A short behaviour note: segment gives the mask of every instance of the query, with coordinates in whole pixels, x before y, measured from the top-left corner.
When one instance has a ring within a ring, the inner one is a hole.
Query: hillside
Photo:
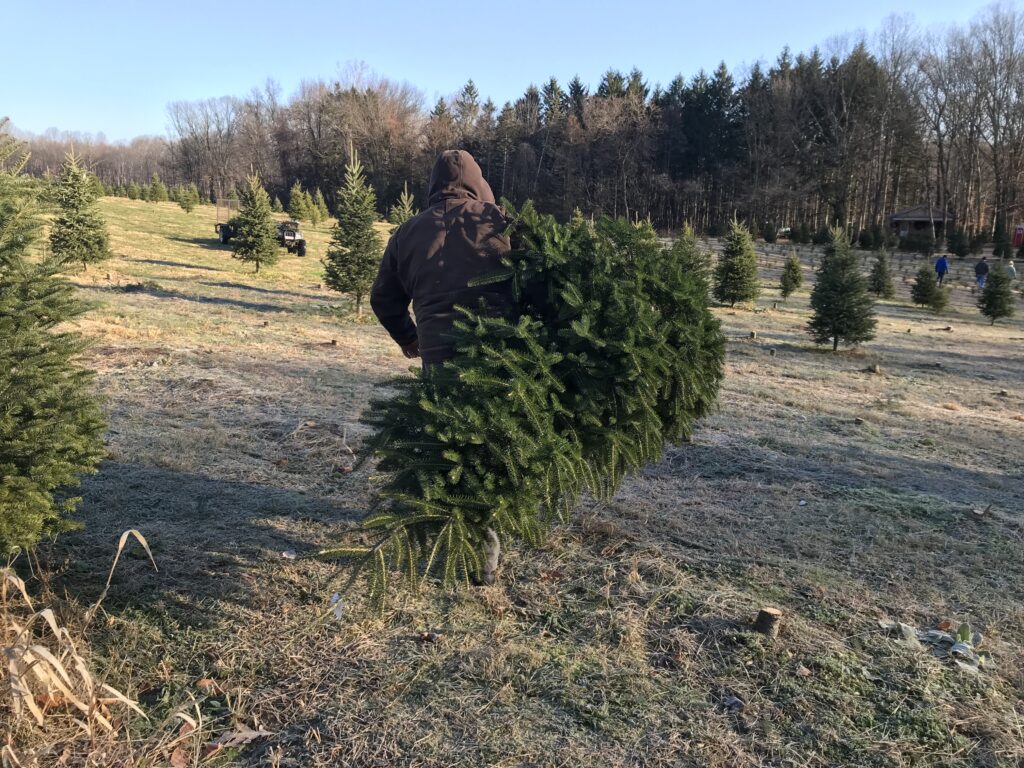
[[[74,277],[97,309],[82,323],[110,420],[108,461],[84,485],[80,518],[87,527],[43,549],[46,600],[71,627],[102,591],[120,531],[136,527],[149,539],[160,572],[135,551],[119,565],[99,621],[88,629],[93,668],[140,704],[150,719],[124,716],[119,734],[89,743],[59,714],[44,733],[24,723],[13,728],[12,743],[25,765],[408,766],[1013,766],[1024,762],[1024,361],[1021,317],[990,327],[973,306],[970,262],[955,263],[953,307],[940,317],[906,304],[913,260],[896,261],[899,298],[879,305],[879,336],[859,350],[835,353],[814,348],[804,330],[813,249],[804,249],[805,287],[783,304],[776,289],[786,246],[762,255],[763,296],[756,310],[717,308],[730,343],[720,408],[687,444],[627,482],[614,502],[589,503],[538,552],[511,552],[496,587],[398,596],[378,618],[337,566],[304,557],[348,531],[367,504],[368,470],[350,471],[364,433],[356,420],[372,392],[409,365],[377,324],[353,322],[345,300],[321,288],[320,265],[329,230],[308,231],[310,256],[289,256],[255,276],[215,241],[213,207],[186,214],[173,204],[103,199],[116,259]],[[893,620],[923,631],[947,621],[980,630],[992,661],[980,672],[966,671],[879,626]],[[784,610],[782,634],[775,642],[751,631],[750,623],[763,605]],[[269,733],[241,746],[203,747],[242,725]],[[198,724],[183,730],[179,711]]]

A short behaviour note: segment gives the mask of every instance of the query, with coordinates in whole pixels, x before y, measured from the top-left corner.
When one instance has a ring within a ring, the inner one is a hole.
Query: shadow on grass
[[[215,287],[249,291],[256,293],[268,295],[289,296],[321,302],[327,302],[330,296],[324,295],[309,294],[300,292],[280,289],[274,289],[258,287],[229,281],[200,281],[200,284],[210,287]]]
[[[97,286],[95,290],[117,293],[129,293],[146,294],[156,298],[175,299],[193,302],[200,304],[226,306],[258,312],[265,312],[284,313],[292,311],[289,307],[266,303],[252,302],[236,299],[188,294],[170,289],[162,288],[155,284],[145,283],[135,283],[120,287],[106,286]]]
[[[172,241],[195,246],[214,251],[226,253],[231,253],[233,249],[230,245],[222,244],[218,238],[203,238],[169,237],[168,239]]]
[[[242,575],[258,573],[263,565],[282,561],[282,552],[309,553],[316,545],[288,534],[272,521],[283,518],[328,523],[357,518],[359,513],[313,495],[239,481],[227,481],[205,475],[108,460],[97,474],[83,481],[81,505],[75,517],[86,525],[83,530],[63,536],[47,550],[53,565],[63,561],[67,564],[56,578],[56,586],[85,603],[93,603],[102,591],[121,532],[136,527],[148,540],[160,572],[155,572],[137,543],[127,547],[115,573],[105,607],[114,612],[128,608],[143,609],[155,600],[184,625],[196,627],[216,624],[219,619],[212,612],[212,601],[230,601],[245,605],[260,583]]]
[[[164,266],[187,269],[208,271],[221,272],[225,270],[219,268],[160,259],[146,259],[123,257],[123,261],[140,264],[146,264],[160,266]]]

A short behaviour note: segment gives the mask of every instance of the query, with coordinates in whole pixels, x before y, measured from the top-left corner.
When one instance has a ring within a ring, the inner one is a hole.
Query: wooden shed
[[[937,238],[944,236],[947,231],[953,231],[953,215],[948,213],[944,216],[941,210],[934,206],[930,206],[926,203],[921,203],[896,212],[890,215],[888,220],[892,233],[901,238],[918,233],[924,233],[931,226],[933,236]]]

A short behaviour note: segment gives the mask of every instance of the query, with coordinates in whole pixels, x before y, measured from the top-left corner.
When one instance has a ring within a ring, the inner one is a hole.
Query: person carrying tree
[[[941,255],[935,264],[935,269],[937,277],[937,281],[938,285],[942,285],[945,277],[949,270],[949,264],[946,255]]]
[[[455,355],[454,322],[462,316],[456,308],[462,306],[479,311],[483,303],[487,313],[497,316],[512,314],[514,302],[511,280],[479,287],[469,286],[473,279],[502,270],[502,259],[511,249],[506,231],[509,221],[504,211],[495,202],[494,195],[475,159],[465,150],[447,150],[438,155],[430,177],[428,208],[404,222],[390,237],[370,296],[373,313],[409,359],[421,357],[425,376]],[[483,582],[493,584],[501,545],[495,531],[489,531]],[[409,316],[410,301],[415,319]]]
[[[427,208],[401,225],[391,236],[384,253],[378,275],[371,290],[371,306],[379,321],[408,358],[421,357],[425,371],[454,356],[453,324],[461,316],[456,306],[477,308],[482,299],[491,313],[506,313],[513,304],[511,281],[480,287],[470,287],[472,279],[502,270],[502,259],[511,248],[505,231],[509,222],[503,209],[496,205],[493,193],[474,158],[467,151],[451,150],[440,153],[431,173]],[[409,314],[410,301],[416,319],[415,324]]]
[[[988,258],[983,256],[981,260],[975,265],[975,272],[978,290],[983,290],[985,286],[990,269],[987,259]]]

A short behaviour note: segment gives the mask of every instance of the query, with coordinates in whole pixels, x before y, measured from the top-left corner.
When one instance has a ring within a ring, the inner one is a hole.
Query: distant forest
[[[140,138],[124,145],[65,135],[33,137],[30,172],[52,174],[70,143],[107,187],[147,182],[155,171],[169,184],[195,183],[205,199],[224,196],[255,169],[271,193],[288,205],[288,191],[297,180],[307,190],[321,189],[332,208],[351,146],[357,149],[384,212],[407,184],[422,208],[430,165],[439,150],[457,146],[475,154],[496,193],[517,203],[532,197],[545,210],[565,219],[575,210],[651,219],[658,228],[676,230],[685,222],[713,234],[735,215],[750,222],[755,232],[783,226],[812,233],[837,222],[858,231],[879,230],[894,210],[923,203],[962,232],[987,239],[1017,219],[1024,165],[1024,13],[994,5],[968,25],[925,34],[901,17],[890,17],[875,35],[838,39],[804,54],[783,50],[772,65],[755,65],[739,77],[724,66],[655,86],[640,72],[607,71],[592,90],[579,77],[529,86],[520,98],[500,106],[481,95],[471,79],[459,93],[429,106],[413,86],[361,75],[306,82],[287,100],[272,83],[247,95],[169,104],[169,138]]]

